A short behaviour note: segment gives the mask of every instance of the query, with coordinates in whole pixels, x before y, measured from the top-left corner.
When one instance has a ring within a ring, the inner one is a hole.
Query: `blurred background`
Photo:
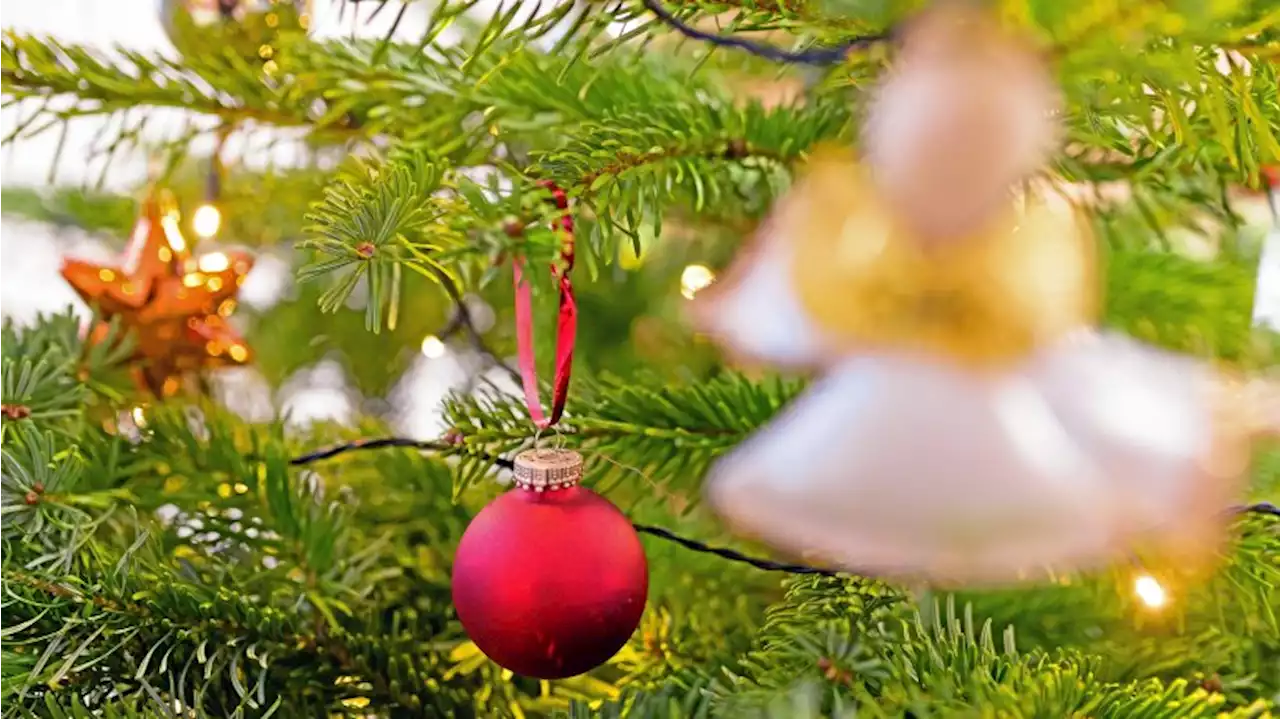
[[[398,325],[377,335],[365,328],[360,287],[338,314],[322,314],[316,303],[324,287],[296,283],[293,272],[301,262],[291,245],[304,234],[306,205],[318,198],[327,174],[344,156],[343,147],[311,147],[287,131],[265,128],[233,136],[222,149],[221,225],[215,236],[201,240],[192,224],[195,209],[207,200],[208,159],[214,151],[213,120],[183,112],[148,109],[140,145],[119,151],[100,142],[116,120],[96,117],[72,121],[65,136],[55,130],[5,145],[1,169],[3,212],[0,222],[0,308],[5,318],[26,325],[38,315],[74,307],[87,319],[88,310],[57,272],[67,255],[107,264],[117,263],[150,177],[163,170],[155,163],[165,145],[187,144],[186,158],[164,184],[179,196],[186,239],[196,241],[196,251],[243,246],[257,256],[233,319],[256,353],[252,365],[214,373],[215,396],[246,418],[260,420],[283,414],[299,425],[322,420],[353,424],[362,415],[380,417],[401,433],[425,438],[440,434],[439,403],[450,392],[485,384],[514,391],[512,376],[476,350],[465,336],[438,337],[451,320],[452,308],[441,290],[413,276],[406,279]],[[628,243],[620,263],[601,274],[583,271],[577,282],[586,322],[579,343],[579,373],[606,366],[615,373],[650,365],[681,374],[710,372],[710,349],[687,334],[681,321],[682,301],[715,276],[703,263],[726,259],[729,246],[705,232],[683,234],[668,227],[676,252],[650,253],[651,238],[641,237],[643,260]],[[43,34],[104,49],[165,50],[175,55],[162,18],[161,0],[51,0],[5,5],[4,29]],[[338,0],[316,0],[313,35],[385,37],[395,21],[393,12],[377,13],[374,4],[340,6]],[[500,358],[513,351],[508,292],[502,282],[492,282],[485,298],[467,296],[471,320]],[[432,3],[416,3],[400,19],[395,36],[417,39]],[[21,106],[4,108],[6,134],[24,117]],[[548,306],[539,342],[546,346],[553,336]],[[471,13],[483,19],[492,13],[497,2],[481,2]],[[633,273],[643,261],[650,272]]]

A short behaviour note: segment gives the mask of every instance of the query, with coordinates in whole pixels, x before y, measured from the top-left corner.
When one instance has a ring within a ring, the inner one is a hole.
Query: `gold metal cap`
[[[520,453],[514,460],[514,481],[518,487],[539,492],[567,488],[578,484],[581,479],[583,471],[583,457],[575,451],[560,449],[531,449]]]

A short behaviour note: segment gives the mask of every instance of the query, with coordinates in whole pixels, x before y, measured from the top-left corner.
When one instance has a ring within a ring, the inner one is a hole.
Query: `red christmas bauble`
[[[515,673],[539,679],[555,679],[578,675],[604,663],[623,646],[638,626],[646,603],[648,576],[643,548],[630,521],[608,500],[576,484],[581,471],[581,457],[577,453],[558,450],[534,450],[516,457],[517,488],[498,497],[475,517],[463,535],[455,557],[452,592],[458,617],[471,639],[491,660]]]

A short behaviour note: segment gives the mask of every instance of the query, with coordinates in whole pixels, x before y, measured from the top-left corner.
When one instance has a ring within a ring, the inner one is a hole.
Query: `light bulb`
[[[681,293],[687,299],[693,299],[698,292],[712,284],[716,278],[714,272],[706,266],[699,264],[691,264],[684,269],[681,276]]]
[[[446,354],[447,348],[444,342],[438,337],[434,335],[429,335],[422,341],[421,350],[423,355],[429,359],[436,359],[442,357]]]
[[[180,253],[186,251],[186,244],[181,232],[178,222],[178,217],[176,213],[169,213],[161,219],[161,224],[168,242],[173,251]]]
[[[198,269],[202,272],[209,273],[215,273],[225,271],[230,265],[229,258],[225,253],[219,252],[213,252],[200,257],[197,264]]]
[[[217,234],[220,227],[221,219],[220,211],[214,205],[205,203],[196,209],[192,217],[193,228],[197,235],[204,238],[210,238]]]
[[[1167,602],[1167,593],[1160,583],[1153,577],[1149,575],[1143,575],[1135,579],[1134,590],[1140,601],[1148,607],[1153,609],[1163,607]]]

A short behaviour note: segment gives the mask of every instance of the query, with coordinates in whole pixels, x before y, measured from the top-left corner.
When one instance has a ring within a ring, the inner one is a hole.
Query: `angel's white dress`
[[[1245,439],[1222,420],[1223,386],[1210,366],[1085,327],[996,370],[972,368],[932,354],[871,348],[856,353],[838,352],[807,314],[791,285],[787,245],[773,240],[759,246],[732,284],[699,308],[702,327],[737,352],[780,366],[822,366],[822,375],[782,415],[715,465],[705,487],[710,503],[733,527],[804,560],[871,575],[943,583],[1004,582],[1107,563],[1147,548],[1173,552],[1186,559],[1212,552],[1246,462]]]

